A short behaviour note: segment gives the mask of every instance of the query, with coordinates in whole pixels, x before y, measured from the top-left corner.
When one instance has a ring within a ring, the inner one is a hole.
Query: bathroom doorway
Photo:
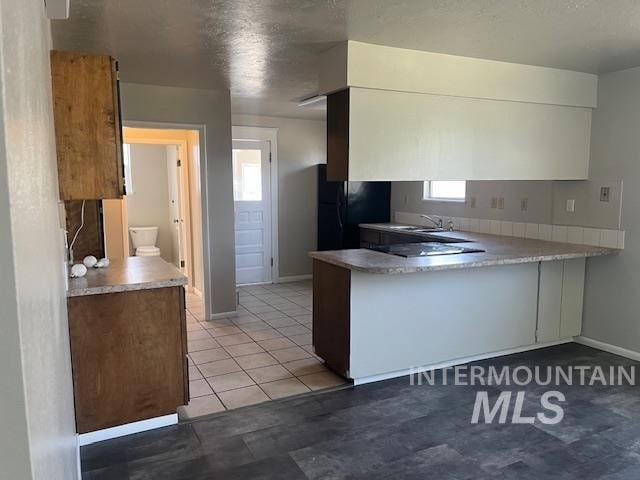
[[[158,256],[180,269],[188,278],[188,290],[201,298],[204,290],[202,226],[200,187],[200,145],[199,132],[195,130],[125,127],[123,131],[126,196],[121,200],[110,200],[103,202],[105,229],[105,244],[110,258],[119,258],[127,256]]]

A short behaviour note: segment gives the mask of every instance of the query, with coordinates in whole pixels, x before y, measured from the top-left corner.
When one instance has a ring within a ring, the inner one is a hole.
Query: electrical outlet
[[[520,204],[521,211],[527,211],[528,209],[528,197],[527,199],[526,197],[521,199],[521,206]]]
[[[600,192],[600,201],[603,202],[609,202],[610,196],[610,187],[601,187]]]
[[[504,209],[504,199],[503,197],[499,197],[498,200],[498,209]]]
[[[566,211],[569,212],[574,212],[575,210],[575,200],[573,199],[570,199],[566,200]]]
[[[491,207],[492,209],[496,209],[497,207],[498,201],[497,197],[492,197],[491,200]]]
[[[469,198],[470,208],[476,208],[476,197],[473,196]]]

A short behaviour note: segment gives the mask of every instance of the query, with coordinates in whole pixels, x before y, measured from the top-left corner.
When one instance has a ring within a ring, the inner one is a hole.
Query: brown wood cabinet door
[[[67,52],[51,51],[52,84],[60,195],[62,200],[121,198],[123,194],[123,174],[120,115],[118,101],[116,64],[110,56]]]
[[[173,413],[184,403],[186,389],[185,338],[183,287],[164,288],[68,298],[68,305],[77,432],[84,433]]]
[[[184,365],[183,370],[184,393],[183,402],[184,406],[188,404],[190,399],[189,366],[187,354],[188,354],[188,341],[186,325],[186,301],[185,294],[186,296],[185,288],[181,288],[181,303],[180,307],[181,321],[182,349],[182,356]]]
[[[350,286],[351,274],[349,270],[320,261],[314,259],[313,264],[313,323],[312,328],[313,346],[317,355],[321,357],[332,370],[346,377],[349,375],[350,359]]]
[[[327,180],[332,181],[349,181],[349,100],[350,98],[349,89],[345,89],[331,94],[327,96]]]

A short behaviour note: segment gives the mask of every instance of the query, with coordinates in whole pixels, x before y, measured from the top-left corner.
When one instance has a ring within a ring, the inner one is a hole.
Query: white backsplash
[[[470,218],[450,217],[444,216],[443,221],[445,227],[450,219],[453,223],[455,230],[537,239],[556,242],[568,243],[624,249],[625,232],[620,230],[600,229],[561,225],[539,224]],[[395,212],[395,221],[399,223],[407,223],[413,225],[422,225],[433,226],[430,221],[421,217],[419,213]]]

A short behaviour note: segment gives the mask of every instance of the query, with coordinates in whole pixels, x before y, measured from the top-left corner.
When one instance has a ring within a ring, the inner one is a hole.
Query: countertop
[[[108,267],[99,269],[91,268],[85,277],[69,279],[69,286],[66,297],[71,297],[122,292],[128,291],[180,286],[187,284],[187,278],[173,265],[163,260],[159,257],[129,257],[121,260],[112,260]]]
[[[314,252],[309,252],[311,258],[355,271],[383,274],[395,274],[516,264],[590,257],[614,254],[620,250],[600,247],[552,242],[515,237],[458,231],[433,232],[426,234],[399,231],[390,227],[397,224],[362,224],[361,227],[399,234],[405,233],[414,237],[423,235],[426,241],[433,241],[434,237],[453,238],[470,241],[460,244],[460,246],[485,250],[481,253],[476,253],[407,258],[366,249],[357,249]]]

